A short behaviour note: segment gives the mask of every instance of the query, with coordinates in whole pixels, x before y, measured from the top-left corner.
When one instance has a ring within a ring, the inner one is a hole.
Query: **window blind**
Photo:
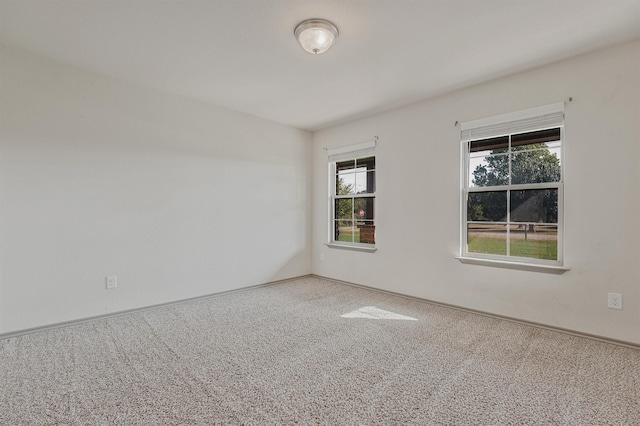
[[[372,141],[350,146],[334,149],[327,150],[329,162],[336,162],[371,156],[375,154],[376,141],[372,139]]]
[[[473,140],[490,138],[515,133],[522,133],[530,131],[563,126],[564,117],[564,102],[544,106],[498,116],[461,123],[461,140],[465,142]]]

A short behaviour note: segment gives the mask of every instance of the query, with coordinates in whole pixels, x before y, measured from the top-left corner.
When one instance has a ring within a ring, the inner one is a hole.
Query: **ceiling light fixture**
[[[310,19],[302,22],[297,25],[294,31],[296,37],[305,51],[314,54],[320,54],[326,52],[334,43],[338,35],[338,28],[332,23],[323,19]]]

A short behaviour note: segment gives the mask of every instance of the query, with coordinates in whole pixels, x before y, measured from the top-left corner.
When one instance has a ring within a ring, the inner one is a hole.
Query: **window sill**
[[[547,273],[560,275],[571,269],[563,266],[546,265],[518,262],[512,262],[497,260],[476,258],[457,256],[456,259],[463,263],[483,266],[498,267],[502,268]]]
[[[325,243],[326,246],[330,248],[335,248],[355,251],[370,252],[374,252],[378,250],[375,246],[365,245],[352,245],[348,244],[330,243]]]

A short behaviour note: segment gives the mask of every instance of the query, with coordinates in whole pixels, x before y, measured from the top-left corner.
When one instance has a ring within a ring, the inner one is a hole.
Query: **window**
[[[462,124],[461,129],[463,163],[461,257],[562,266],[563,174],[562,150],[563,132],[563,103]]]
[[[375,141],[341,149],[329,151],[330,201],[330,228],[329,244],[366,249],[375,247],[375,208],[376,186]]]

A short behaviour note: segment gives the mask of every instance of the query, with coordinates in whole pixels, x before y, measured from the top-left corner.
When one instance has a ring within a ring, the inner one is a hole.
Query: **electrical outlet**
[[[325,257],[324,253],[320,253],[320,261],[324,262],[325,261]]]
[[[106,288],[109,289],[113,289],[117,288],[117,277],[116,275],[106,276]]]
[[[622,309],[623,301],[623,295],[618,293],[608,293],[608,307],[614,309]]]

